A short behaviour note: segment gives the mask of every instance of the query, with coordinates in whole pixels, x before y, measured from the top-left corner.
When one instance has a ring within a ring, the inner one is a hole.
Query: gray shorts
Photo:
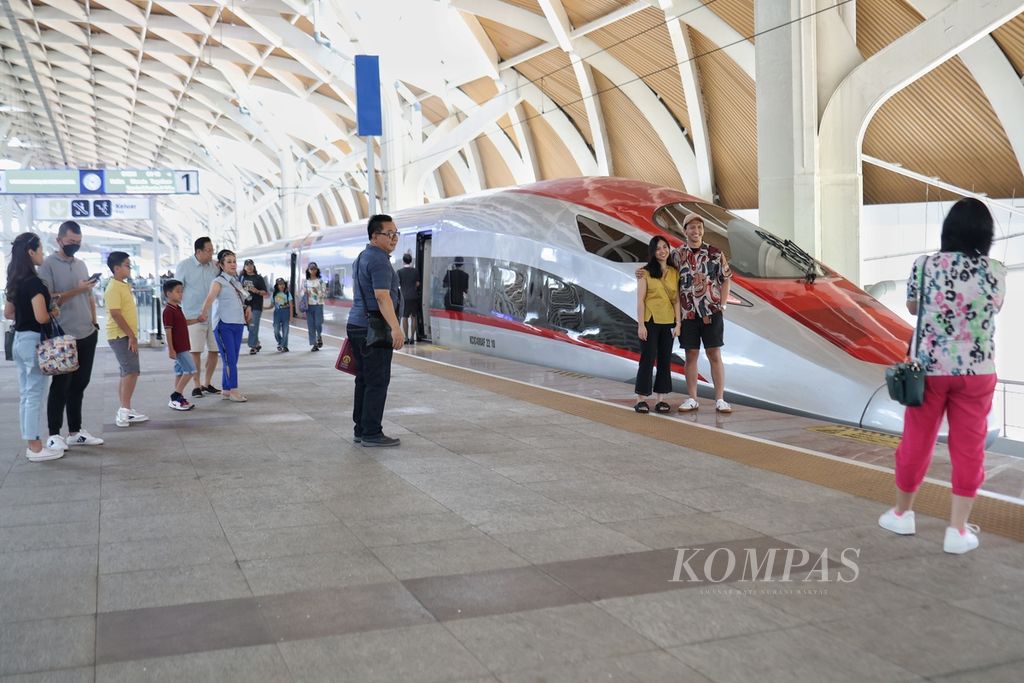
[[[140,365],[138,352],[129,350],[129,337],[121,337],[109,341],[109,345],[118,361],[120,368],[120,377],[140,374]]]

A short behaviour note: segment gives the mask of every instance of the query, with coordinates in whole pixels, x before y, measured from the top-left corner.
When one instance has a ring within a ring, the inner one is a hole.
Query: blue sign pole
[[[376,213],[376,198],[373,137],[382,135],[382,114],[380,85],[379,56],[355,55],[355,69],[357,116],[357,134],[364,137],[366,142],[368,199],[368,208],[370,216]]]

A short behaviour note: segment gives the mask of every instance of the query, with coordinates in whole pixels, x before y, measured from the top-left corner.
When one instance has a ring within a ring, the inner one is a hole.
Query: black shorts
[[[705,349],[722,347],[724,334],[724,315],[720,312],[716,312],[711,317],[710,323],[705,324],[702,318],[684,319],[681,324],[680,343],[681,348],[688,350],[699,349],[703,343]]]

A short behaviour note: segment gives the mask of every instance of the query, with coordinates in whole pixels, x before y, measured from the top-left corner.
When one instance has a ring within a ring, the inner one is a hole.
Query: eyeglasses
[[[399,234],[397,231],[391,231],[387,232],[377,232],[376,234],[385,236],[389,239],[396,239]]]

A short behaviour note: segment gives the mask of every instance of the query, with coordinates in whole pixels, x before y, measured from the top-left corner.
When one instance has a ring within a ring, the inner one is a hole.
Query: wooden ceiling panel
[[[722,51],[713,51],[715,44],[691,27],[690,36],[695,53],[704,55],[697,60],[703,91],[718,203],[727,208],[756,208],[758,203],[756,102],[754,83],[744,71]]]
[[[624,93],[612,85],[611,81],[595,70],[594,75],[595,83],[600,93],[599,98],[604,115],[612,161],[612,175],[644,181],[684,190],[681,179],[662,141],[642,113]]]
[[[525,115],[524,119],[529,127],[541,179],[549,179],[581,176],[581,172],[569,151],[554,130],[532,106],[524,102],[521,107]]]
[[[485,178],[481,180],[486,188],[493,188],[511,186],[516,184],[513,176],[501,154],[491,141],[485,136],[480,136],[475,140]]]
[[[684,127],[689,128],[689,119],[673,46],[664,22],[664,14],[654,7],[634,14],[590,35],[593,40],[637,75],[641,77],[648,86],[663,99],[674,116]]]
[[[477,17],[481,26],[487,34],[501,60],[508,59],[544,43],[544,41],[537,37],[482,17]]]
[[[449,113],[448,109],[441,98],[436,96],[431,96],[421,101],[421,109],[423,114],[432,124],[436,125],[448,117]]]
[[[438,169],[442,184],[442,191],[445,197],[451,197],[465,194],[465,190],[456,173],[449,162],[445,162]]]
[[[710,3],[705,0],[704,4],[739,33],[753,42],[752,37],[755,31],[753,0],[714,0]],[[686,18],[685,14],[679,18],[685,22]],[[862,0],[857,0],[858,6]],[[887,2],[891,0],[882,0]]]
[[[906,168],[967,189],[975,189],[996,197],[1019,196],[1024,190],[1024,178],[1003,128],[980,88],[961,61],[955,57],[897,93],[882,106],[869,123],[862,146],[864,153],[888,161],[901,163]],[[899,185],[887,183],[887,176],[874,176],[883,184],[864,184],[864,203],[892,203],[920,201],[921,191],[908,195]]]
[[[562,0],[563,5],[570,22],[575,29],[583,25],[600,18],[630,3],[630,0]]]
[[[862,146],[864,153],[887,161],[900,163],[908,169],[969,189],[976,189],[998,197],[1019,195],[1024,189],[1020,168],[1002,126],[970,72],[957,57],[943,64],[897,93],[882,106],[869,123]],[[858,5],[857,32],[861,50],[868,57],[922,23],[922,17],[903,3],[886,0],[859,0]],[[919,182],[910,185],[888,173],[867,173],[864,169],[864,203],[921,202],[925,190]]]
[[[542,15],[543,11],[537,0],[504,0],[504,4],[512,5],[532,12],[536,14]]]
[[[588,143],[592,144],[591,130],[574,72],[567,55],[560,50],[553,50],[517,66],[516,70],[525,78],[531,81],[564,110],[569,115]]]
[[[1024,76],[1024,12],[992,33],[993,37],[1013,65],[1019,77]]]

